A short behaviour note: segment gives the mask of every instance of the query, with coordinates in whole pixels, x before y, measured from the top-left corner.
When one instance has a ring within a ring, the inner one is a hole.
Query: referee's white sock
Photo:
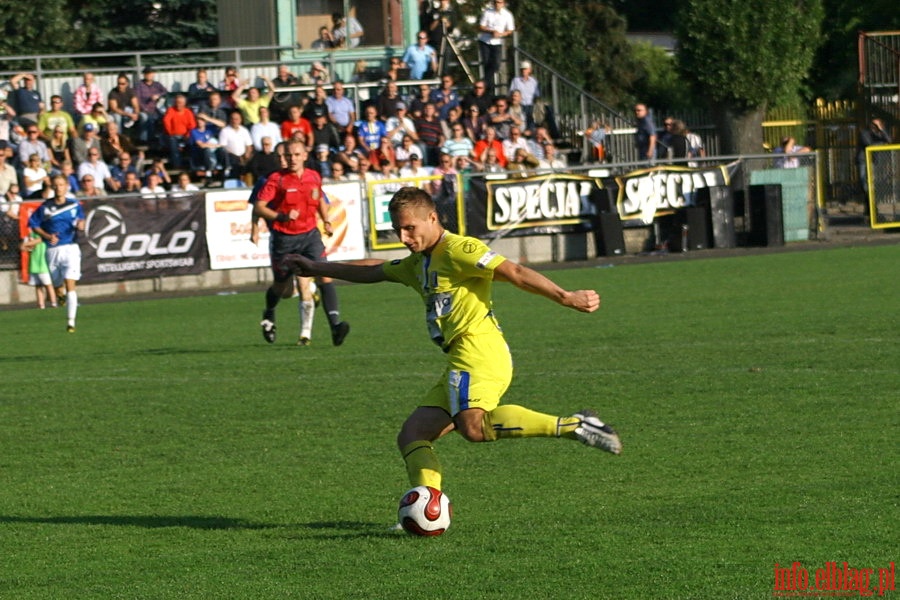
[[[68,292],[66,296],[66,306],[68,322],[68,326],[75,326],[75,322],[78,304],[77,292],[74,290]]]

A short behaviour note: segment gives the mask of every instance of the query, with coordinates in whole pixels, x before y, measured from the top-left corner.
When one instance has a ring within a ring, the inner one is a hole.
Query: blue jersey
[[[48,199],[30,216],[28,224],[33,230],[39,227],[48,234],[56,234],[58,239],[55,245],[47,242],[49,247],[56,247],[64,245],[77,243],[77,222],[85,218],[83,208],[77,200],[67,197],[63,204],[57,204],[54,199]]]

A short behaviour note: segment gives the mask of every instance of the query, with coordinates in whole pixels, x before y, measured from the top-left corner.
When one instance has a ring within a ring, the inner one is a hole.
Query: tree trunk
[[[766,110],[764,107],[743,111],[725,106],[721,106],[714,109],[715,118],[720,136],[720,152],[727,155],[734,154],[759,154],[764,152],[762,126]]]

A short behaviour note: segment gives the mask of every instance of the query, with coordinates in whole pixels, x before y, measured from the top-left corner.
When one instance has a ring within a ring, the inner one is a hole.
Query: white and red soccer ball
[[[437,536],[443,534],[450,526],[452,515],[452,507],[448,496],[433,487],[427,486],[417,486],[404,494],[400,501],[398,512],[398,520],[404,530],[411,534],[421,536]]]

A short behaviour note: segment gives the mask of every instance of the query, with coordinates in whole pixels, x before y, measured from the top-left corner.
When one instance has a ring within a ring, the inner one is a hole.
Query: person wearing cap
[[[423,79],[429,74],[434,74],[437,69],[437,54],[434,48],[428,44],[428,34],[424,31],[419,31],[417,35],[417,43],[408,46],[401,60],[410,70],[410,79]]]
[[[162,116],[160,109],[160,101],[165,100],[168,91],[165,86],[155,80],[156,71],[153,67],[148,66],[143,69],[143,78],[135,85],[135,92],[140,110],[140,117],[141,123],[139,135],[140,141],[150,145],[155,145],[159,143],[157,129]]]
[[[328,119],[327,112],[323,110],[317,110],[314,115],[312,126],[311,144],[314,150],[322,146],[327,147],[330,151],[341,146],[341,140],[340,135],[337,129]]]
[[[17,114],[17,119],[23,127],[32,124],[36,124],[40,114],[46,109],[40,93],[36,88],[36,76],[31,73],[24,72],[13,76],[9,82],[13,89],[10,95]]]
[[[524,111],[526,118],[526,129],[530,130],[534,130],[533,113],[535,100],[540,97],[540,89],[538,81],[532,75],[532,63],[526,60],[520,63],[519,68],[520,74],[512,79],[509,88],[509,93],[516,91],[521,92],[521,105]]]
[[[331,80],[328,70],[325,67],[321,61],[314,61],[311,65],[308,73],[304,73],[302,77],[303,82],[305,85],[309,85],[313,84],[318,85],[329,84]]]
[[[101,152],[101,146],[98,129],[93,123],[87,123],[83,128],[81,135],[70,140],[70,151],[73,162],[78,165],[88,160],[89,156],[88,154],[91,149],[96,149]]]

